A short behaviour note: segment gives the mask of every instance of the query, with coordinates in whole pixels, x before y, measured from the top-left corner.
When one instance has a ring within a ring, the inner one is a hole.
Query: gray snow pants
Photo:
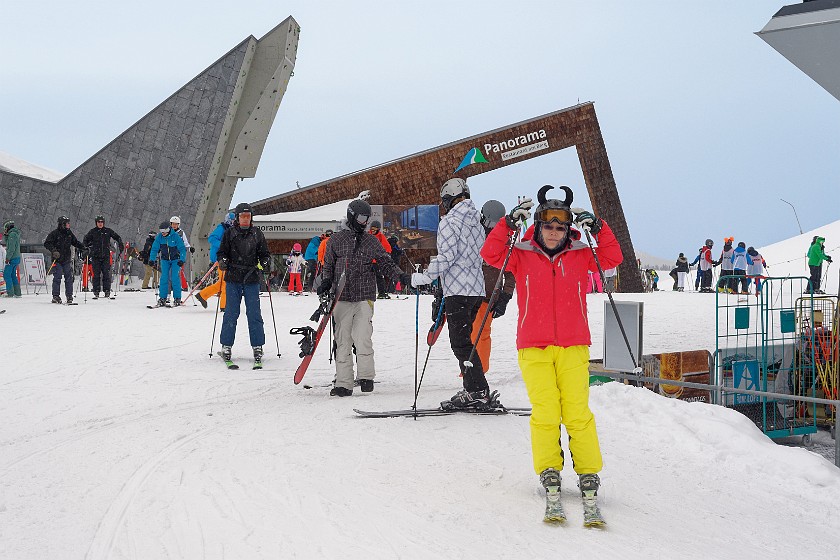
[[[374,353],[372,342],[374,301],[348,302],[339,300],[334,309],[336,350],[336,376],[335,387],[341,387],[352,390],[354,386],[353,348],[355,345],[356,353],[356,362],[358,370],[358,379],[375,379]]]

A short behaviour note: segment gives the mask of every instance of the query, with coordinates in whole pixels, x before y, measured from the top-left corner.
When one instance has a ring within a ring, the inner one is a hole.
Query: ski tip
[[[544,517],[543,522],[550,525],[565,525],[567,520],[566,517],[551,516],[553,517]]]
[[[596,521],[584,522],[583,526],[586,528],[592,528],[605,529],[607,525],[605,520],[597,520]]]

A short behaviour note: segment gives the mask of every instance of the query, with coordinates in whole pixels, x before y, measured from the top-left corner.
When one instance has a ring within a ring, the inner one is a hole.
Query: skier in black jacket
[[[255,363],[260,364],[262,360],[265,335],[259,300],[261,275],[268,272],[270,254],[263,232],[251,224],[252,210],[249,204],[241,203],[235,209],[236,219],[235,224],[224,232],[217,254],[219,268],[225,272],[226,304],[220,338],[223,359],[230,361],[235,337],[241,302],[244,296],[250,337]]]
[[[144,265],[145,271],[141,289],[149,289],[149,282],[152,281],[152,289],[156,288],[159,281],[159,274],[158,270],[151,266],[149,261],[151,250],[157,235],[156,231],[150,230],[146,239],[144,247],[140,253],[140,258]]]
[[[101,214],[95,217],[95,226],[85,236],[83,242],[89,251],[90,261],[93,271],[93,296],[95,300],[99,297],[100,287],[104,290],[105,298],[110,297],[111,285],[111,247],[110,242],[113,238],[117,243],[114,257],[116,261],[122,250],[123,242],[119,235],[105,225],[105,220]]]
[[[58,227],[49,234],[44,242],[45,248],[51,252],[53,263],[50,269],[53,274],[52,294],[53,296],[52,303],[62,304],[60,295],[61,277],[64,276],[65,286],[65,292],[68,304],[73,304],[73,288],[74,276],[71,247],[75,247],[80,250],[86,250],[85,246],[79,241],[70,229],[70,221],[68,217],[62,215],[57,219]]]

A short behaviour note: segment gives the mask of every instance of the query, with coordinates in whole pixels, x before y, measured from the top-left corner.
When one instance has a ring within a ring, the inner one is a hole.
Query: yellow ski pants
[[[575,472],[580,474],[601,472],[602,461],[594,416],[589,408],[589,348],[583,345],[568,347],[549,346],[545,348],[527,348],[518,350],[518,361],[532,406],[530,425],[534,469],[537,474],[550,467],[562,472],[564,464],[560,425],[565,425],[569,438],[569,445]]]

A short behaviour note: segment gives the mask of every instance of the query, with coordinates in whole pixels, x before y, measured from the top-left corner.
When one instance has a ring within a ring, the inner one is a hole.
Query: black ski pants
[[[378,296],[382,296],[387,293],[386,288],[386,282],[385,278],[380,269],[378,263],[373,263],[372,267],[375,274],[377,287]]]
[[[820,290],[822,273],[822,264],[815,266],[809,264],[810,273],[810,277],[813,294]]]
[[[444,305],[448,327],[450,342],[453,353],[458,360],[463,377],[463,386],[465,390],[472,392],[489,389],[481,360],[477,352],[473,354],[472,361],[473,367],[466,366],[464,362],[468,361],[473,345],[471,338],[473,324],[484,297],[480,296],[445,296]]]
[[[713,272],[711,268],[702,272],[701,289],[707,290],[711,290],[712,281],[713,277]]]
[[[111,276],[110,257],[95,257],[90,260],[93,272],[92,289],[93,293],[98,294],[102,289],[106,292],[110,293],[112,280]]]

